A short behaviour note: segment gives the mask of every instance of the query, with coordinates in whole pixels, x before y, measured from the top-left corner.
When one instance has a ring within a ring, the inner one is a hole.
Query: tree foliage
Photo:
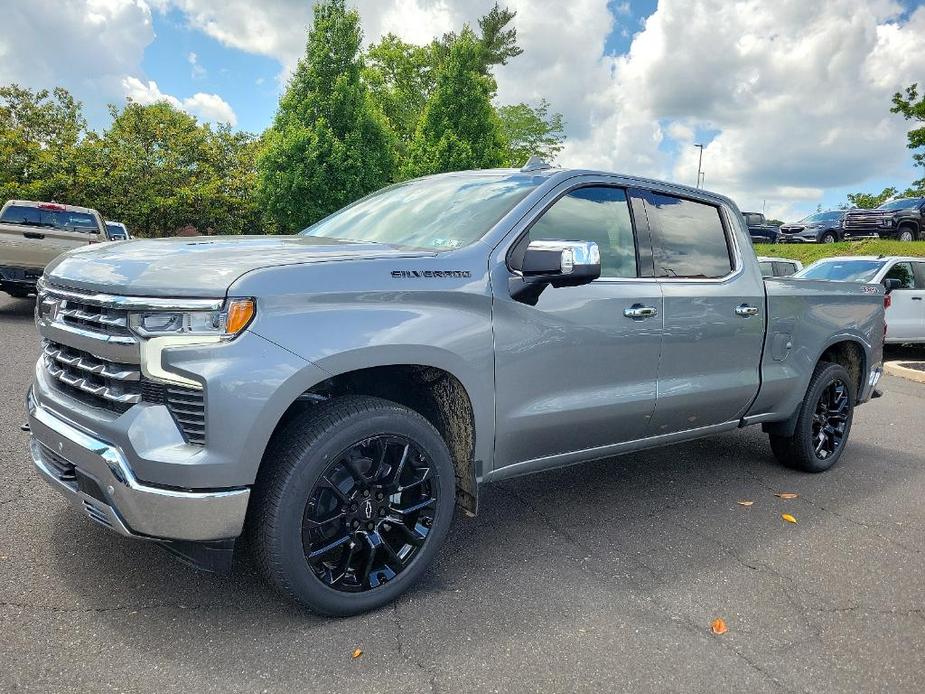
[[[920,94],[918,90],[918,84],[915,83],[906,88],[905,93],[897,92],[893,95],[891,112],[901,114],[905,120],[920,124],[907,132],[907,148],[914,150],[913,157],[916,166],[925,167],[925,94]],[[925,195],[925,177],[915,181],[912,185],[903,195],[908,196]]]
[[[506,161],[511,166],[522,166],[532,155],[538,155],[548,162],[553,162],[561,151],[565,139],[564,130],[565,126],[563,116],[558,113],[549,114],[549,102],[543,98],[537,107],[532,107],[524,103],[499,107],[498,113],[507,147]]]
[[[895,187],[888,187],[878,194],[859,193],[849,194],[847,195],[850,206],[865,209],[872,209],[877,207],[896,195],[898,191]]]
[[[13,197],[39,200],[66,199],[75,185],[76,167],[75,152],[87,125],[80,105],[67,90],[59,87],[50,92],[46,90],[33,91],[14,84],[0,87],[0,197],[5,200]]]
[[[375,106],[361,77],[363,65],[359,16],[355,10],[347,11],[343,0],[326,0],[314,6],[314,22],[309,32],[306,50],[282,98],[273,124],[264,136],[264,147],[258,163],[258,183],[259,197],[268,214],[283,230],[292,231],[309,225],[341,207],[390,181],[394,172],[393,149],[384,118]]]
[[[201,233],[240,233],[257,231],[259,225],[251,195],[254,179],[251,163],[256,142],[250,134],[232,132],[228,126],[220,126],[215,130],[165,102],[144,106],[130,101],[121,111],[111,107],[113,125],[101,135],[91,134],[81,148],[79,159],[81,200],[126,224],[132,232],[144,236],[168,235],[182,227],[193,226]]]
[[[482,52],[481,45],[474,33],[466,28],[452,44],[445,59],[437,69],[434,91],[426,104],[406,161],[402,174],[407,177],[459,170],[497,167],[504,163],[506,151],[500,120],[491,102],[496,87],[493,77],[482,73]]]

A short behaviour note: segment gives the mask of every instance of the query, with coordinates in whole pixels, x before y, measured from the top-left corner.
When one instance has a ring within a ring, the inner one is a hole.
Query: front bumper
[[[242,530],[250,493],[248,487],[207,491],[191,491],[152,486],[138,481],[119,447],[100,440],[65,421],[49,409],[36,402],[30,390],[27,400],[28,419],[31,431],[30,447],[35,467],[46,481],[93,521],[125,536],[149,539],[202,541],[221,540],[237,537]]]

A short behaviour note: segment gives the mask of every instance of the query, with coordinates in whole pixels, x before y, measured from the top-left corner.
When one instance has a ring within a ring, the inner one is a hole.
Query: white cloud
[[[191,67],[191,75],[193,79],[199,79],[205,77],[207,70],[198,62],[198,55],[194,52],[189,52],[187,56],[187,61]]]
[[[92,120],[105,118],[105,103],[121,98],[121,80],[123,75],[137,73],[146,47],[154,38],[150,6],[142,0],[29,0],[21,2],[5,3],[0,24],[0,83],[14,82],[33,88],[48,88],[58,85],[64,86],[85,102],[85,107]]]
[[[143,105],[147,105],[160,102],[166,102],[177,108],[196,116],[202,120],[218,123],[228,123],[233,126],[238,122],[232,107],[218,95],[200,92],[182,100],[172,95],[162,92],[154,80],[144,82],[138,78],[129,76],[124,78],[122,82],[126,98]]]

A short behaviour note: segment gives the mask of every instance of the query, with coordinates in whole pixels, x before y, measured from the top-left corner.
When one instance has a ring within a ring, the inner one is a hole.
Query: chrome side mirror
[[[588,283],[599,277],[601,272],[600,250],[595,242],[570,241],[536,240],[530,242],[524,255],[521,271],[526,282],[545,282],[555,287],[576,286]]]

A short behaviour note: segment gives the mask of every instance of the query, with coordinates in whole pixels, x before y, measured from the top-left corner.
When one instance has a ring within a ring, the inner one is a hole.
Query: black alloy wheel
[[[835,379],[820,394],[812,420],[812,436],[814,443],[814,451],[817,458],[824,460],[836,454],[843,444],[850,413],[850,398],[848,386],[840,379]]]
[[[320,477],[306,502],[302,524],[302,541],[306,560],[315,576],[326,585],[338,591],[355,592],[367,591],[393,580],[404,571],[422,549],[434,524],[439,491],[432,481],[432,464],[422,450],[407,438],[391,435],[379,435],[358,442],[341,452]]]
[[[843,365],[821,361],[815,369],[794,422],[792,432],[787,434],[772,430],[769,437],[772,450],[776,458],[786,466],[799,470],[815,473],[825,471],[834,465],[844,453],[851,427],[855,400],[854,381]]]
[[[265,454],[253,490],[247,521],[249,546],[260,569],[280,592],[318,613],[335,616],[352,615],[381,607],[412,586],[434,560],[448,532],[454,515],[456,484],[454,463],[445,441],[432,423],[418,412],[398,403],[373,396],[341,395],[309,407],[292,418],[274,437]]]

